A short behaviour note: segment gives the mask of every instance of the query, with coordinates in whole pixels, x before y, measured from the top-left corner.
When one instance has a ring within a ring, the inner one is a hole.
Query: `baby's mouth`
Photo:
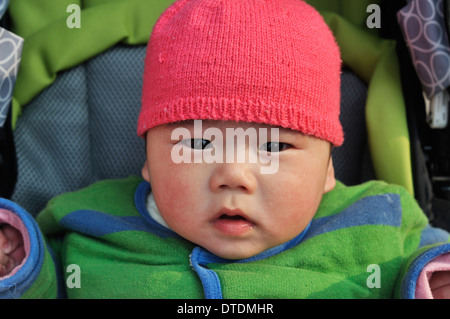
[[[238,215],[231,216],[229,215],[223,214],[218,218],[220,219],[237,220],[245,220],[247,219],[242,216]]]
[[[247,217],[241,210],[237,209],[232,209],[222,208],[218,216],[214,221],[213,224],[215,228],[225,235],[234,237],[243,235],[252,229],[256,226],[254,222],[247,218]]]

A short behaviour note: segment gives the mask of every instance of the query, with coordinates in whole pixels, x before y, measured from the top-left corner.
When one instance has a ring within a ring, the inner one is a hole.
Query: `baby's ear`
[[[335,187],[336,183],[334,167],[332,159],[331,155],[328,164],[326,180],[324,189],[324,193],[326,193],[330,191]]]
[[[146,159],[142,168],[141,173],[141,174],[144,180],[147,180],[145,181],[150,182],[149,173],[148,163]]]
[[[149,177],[148,164],[148,160],[146,159],[143,165],[141,172],[141,174],[144,180],[147,180],[145,181],[149,182]],[[145,152],[147,158],[147,138],[148,132],[146,132],[145,135]]]

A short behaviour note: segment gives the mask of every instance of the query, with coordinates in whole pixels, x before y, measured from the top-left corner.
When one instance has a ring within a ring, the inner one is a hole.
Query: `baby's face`
[[[173,125],[162,125],[151,129],[147,134],[147,159],[142,171],[144,179],[151,183],[154,198],[162,217],[172,230],[188,240],[199,245],[220,257],[231,259],[239,259],[251,257],[267,249],[288,241],[302,232],[314,216],[324,193],[330,191],[335,185],[334,172],[330,154],[330,146],[328,142],[287,129],[262,124],[225,121],[201,121],[201,129],[194,129],[194,121],[189,121]],[[250,139],[240,145],[234,138],[227,138],[227,128],[237,133],[240,127],[246,132],[262,132],[266,128],[267,137],[260,135],[256,143]],[[226,156],[233,147],[236,154],[245,153],[245,161]],[[220,154],[221,149],[223,154],[211,160],[211,154]],[[278,129],[278,136],[270,133],[272,129]],[[263,167],[270,169],[263,173]],[[222,133],[212,135],[207,132]],[[184,160],[180,161],[182,154]]]

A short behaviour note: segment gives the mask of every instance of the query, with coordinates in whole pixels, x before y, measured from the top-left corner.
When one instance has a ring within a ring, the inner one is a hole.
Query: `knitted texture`
[[[143,82],[142,107],[138,123],[138,135],[143,136],[148,129],[158,125],[186,120],[199,119],[226,120],[262,123],[293,129],[328,141],[339,147],[343,142],[343,131],[339,121],[341,60],[339,50],[332,33],[320,15],[314,8],[299,0],[179,0],[164,12],[154,27],[147,49]]]

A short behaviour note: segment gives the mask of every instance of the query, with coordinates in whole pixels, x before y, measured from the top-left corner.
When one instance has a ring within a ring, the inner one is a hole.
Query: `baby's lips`
[[[243,236],[246,234],[256,226],[254,222],[248,218],[248,217],[241,209],[237,208],[232,209],[226,208],[222,208],[219,212],[215,217],[213,223],[214,227],[221,233],[228,236],[237,237]]]
[[[241,209],[237,208],[232,209],[224,207],[225,208],[220,209],[219,213],[220,214],[216,215],[215,219],[223,218],[224,217],[228,217],[231,219],[236,219],[239,217],[251,223],[255,224]]]
[[[255,224],[243,218],[242,219],[220,218],[218,218],[213,224],[215,228],[223,234],[234,237],[237,236],[243,236],[255,227]]]

